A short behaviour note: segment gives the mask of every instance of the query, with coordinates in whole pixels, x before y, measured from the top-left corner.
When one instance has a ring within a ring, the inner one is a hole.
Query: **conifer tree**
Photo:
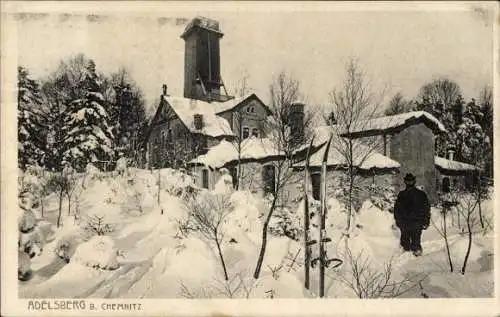
[[[28,164],[35,164],[39,165],[43,164],[45,156],[45,149],[46,127],[44,115],[42,109],[42,98],[40,92],[40,87],[39,83],[31,78],[27,69],[23,67],[18,67],[18,164],[20,168],[25,169]]]
[[[88,64],[84,78],[79,84],[80,94],[82,97],[69,101],[67,113],[64,119],[64,124],[63,131],[64,133],[62,157],[64,161],[69,162],[76,170],[84,170],[88,163],[97,161],[104,162],[110,161],[114,157],[113,142],[113,135],[110,124],[108,114],[104,106],[105,101],[100,89],[101,89],[100,80],[96,73],[95,64],[91,59]]]

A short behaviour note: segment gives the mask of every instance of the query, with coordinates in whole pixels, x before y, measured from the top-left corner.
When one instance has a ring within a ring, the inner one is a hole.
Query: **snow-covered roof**
[[[364,170],[377,169],[396,169],[400,167],[400,164],[396,161],[375,151],[358,141],[354,141],[353,146],[353,153],[355,158],[354,165],[359,168]],[[334,166],[347,166],[347,161],[344,154],[343,156],[340,149],[332,144],[329,151],[327,161],[327,166],[331,167]],[[324,146],[310,157],[310,167],[321,167],[323,158],[327,146]],[[305,163],[304,161],[294,164],[298,167],[304,167]]]
[[[197,164],[208,166],[214,168],[219,168],[223,167],[229,163],[237,161],[238,157],[237,144],[222,140],[219,144],[210,148],[206,154],[198,156],[198,157],[190,161],[190,164],[198,165]],[[240,159],[245,162],[252,161],[256,161],[271,157],[278,157],[285,154],[284,153],[280,153],[269,139],[265,138],[257,138],[253,137],[242,141],[241,147],[241,154]]]
[[[248,99],[253,98],[257,100],[270,112],[270,110],[255,93],[250,93],[248,94],[247,94],[242,97],[238,97],[222,102],[213,101],[211,104],[214,108],[216,113],[218,114],[231,110],[239,105],[243,102]]]
[[[213,137],[226,136],[234,136],[230,125],[226,119],[217,115],[215,110],[214,103],[211,103],[199,100],[181,97],[165,96],[161,96],[172,108],[181,120],[191,132],[205,134]],[[201,130],[197,130],[194,125],[194,114],[199,114],[203,116],[203,126]]]
[[[446,170],[453,171],[478,171],[479,169],[478,167],[473,165],[461,162],[451,160],[436,156],[435,159],[435,165],[439,168]]]
[[[422,121],[430,124],[431,128],[437,132],[443,133],[448,132],[444,126],[439,120],[429,113],[424,111],[413,111],[405,113],[390,116],[386,116],[358,122],[350,129],[352,134],[366,134],[375,135],[380,134],[392,129],[396,129],[408,125],[413,124],[413,122],[420,122]]]
[[[211,102],[212,107],[214,108],[216,113],[221,113],[232,109],[248,98],[254,94],[248,94],[243,97],[239,97],[233,98],[223,102],[219,102],[215,101]]]

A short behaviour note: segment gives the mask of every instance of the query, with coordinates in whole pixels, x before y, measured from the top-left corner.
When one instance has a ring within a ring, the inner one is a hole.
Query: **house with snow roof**
[[[170,96],[167,89],[167,85],[164,85],[159,104],[148,131],[145,144],[146,154],[146,165],[150,168],[173,167],[185,166],[187,162],[201,155],[206,154],[209,149],[220,144],[227,144],[237,138],[246,139],[251,137],[262,138],[265,134],[262,123],[270,113],[269,109],[256,94],[252,93],[240,98],[229,96],[221,76],[220,65],[220,47],[219,42],[223,35],[217,21],[201,17],[197,17],[187,25],[181,37],[185,43],[184,74],[184,93],[182,97]],[[201,183],[205,188],[211,182],[209,172],[203,170]]]
[[[368,156],[362,153],[358,157],[367,157],[363,162],[355,163],[359,173],[366,178],[372,177],[372,184],[379,185],[393,185],[397,191],[403,189],[404,185],[403,178],[406,173],[413,173],[417,178],[417,184],[423,187],[432,203],[437,202],[439,189],[450,185],[450,180],[455,185],[460,187],[473,181],[477,167],[460,162],[453,161],[453,157],[443,158],[435,156],[436,140],[438,135],[447,132],[443,124],[431,114],[421,111],[414,111],[396,115],[386,116],[358,122],[351,128],[349,134],[337,131],[342,128],[335,125],[317,129],[320,141],[326,143],[328,132],[333,132],[338,135],[355,139],[355,150],[364,152],[363,142],[376,145],[375,149],[370,151]],[[328,156],[328,166],[332,169],[347,165],[343,157],[333,146]],[[310,169],[319,169],[323,155],[322,150],[313,155]],[[338,178],[332,174],[329,178]],[[312,177],[313,183],[316,178]]]
[[[146,155],[148,168],[176,167],[185,166],[192,170],[198,186],[212,189],[222,173],[227,170],[235,180],[240,166],[243,186],[257,192],[273,192],[275,171],[272,162],[283,158],[284,153],[278,153],[266,135],[263,123],[272,112],[257,95],[253,94],[238,98],[228,95],[220,73],[220,49],[219,42],[223,35],[217,21],[204,18],[195,18],[186,28],[181,37],[185,42],[184,79],[184,97],[170,96],[165,85],[146,139]],[[359,122],[346,133],[339,132],[340,126],[326,126],[317,128],[310,168],[312,172],[313,189],[319,190],[319,171],[326,143],[330,133],[354,139],[356,151],[365,152],[365,140],[378,139],[376,150],[369,149],[370,154],[354,153],[357,157],[366,156],[363,161],[355,161],[356,170],[366,184],[385,186],[394,186],[397,191],[403,188],[403,176],[408,172],[416,175],[418,184],[428,193],[431,202],[436,202],[438,189],[447,183],[464,183],[470,173],[477,170],[474,166],[435,156],[436,136],[447,131],[442,123],[430,114],[422,111],[415,111],[391,116],[387,116]],[[335,181],[340,179],[339,174],[347,163],[337,148],[331,147],[328,156],[329,183],[335,187]],[[301,190],[300,170],[302,169],[305,146],[295,154],[298,160],[294,166],[297,172],[297,179],[286,191],[288,196],[298,196]],[[303,118],[304,104],[297,102],[289,106],[296,122]],[[235,145],[235,139],[242,140],[240,152]],[[294,127],[291,132],[297,133],[302,130]]]

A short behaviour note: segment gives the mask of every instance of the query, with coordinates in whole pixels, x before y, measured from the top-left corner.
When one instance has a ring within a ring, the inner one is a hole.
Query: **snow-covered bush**
[[[83,183],[84,188],[92,184],[94,180],[103,180],[103,175],[104,175],[94,164],[90,163],[89,162],[86,166]]]
[[[22,251],[18,251],[18,280],[22,281],[26,281],[29,280],[32,276],[31,264],[31,260],[30,256],[26,253]]]
[[[274,235],[279,236],[285,236],[298,242],[302,237],[303,233],[303,214],[298,211],[302,211],[302,208],[294,212],[293,212],[288,208],[277,208],[272,217],[269,226],[269,232]]]
[[[114,270],[118,268],[119,264],[117,261],[118,251],[113,240],[107,236],[95,236],[89,240],[79,245],[74,253],[73,260],[86,266],[98,269],[109,270]]]
[[[195,186],[193,177],[184,170],[176,170],[168,168],[166,169],[162,169],[159,171],[160,175],[160,180],[156,179],[156,184],[173,196],[187,198],[194,196],[200,190]]]
[[[369,190],[370,198],[371,202],[377,207],[382,210],[386,210],[392,212],[397,195],[394,188],[381,186],[372,185],[367,187],[368,192]]]
[[[117,171],[119,175],[123,175],[127,172],[127,168],[128,164],[126,163],[128,163],[126,158],[122,156],[122,157],[119,158],[116,163],[115,171]]]
[[[81,239],[75,234],[69,234],[62,237],[57,241],[56,246],[54,250],[54,253],[60,258],[64,260],[69,263],[71,258],[74,254],[76,249],[81,242]]]
[[[218,194],[228,195],[232,193],[233,189],[233,180],[228,170],[224,168],[220,170],[221,176],[214,186],[214,191]]]
[[[19,234],[18,239],[18,244],[19,250],[27,253],[31,257],[33,257],[40,254],[43,249],[45,242],[44,236],[38,227],[38,221],[33,206],[32,195],[28,192],[23,192],[20,197],[20,207],[18,219],[18,230]]]
[[[99,236],[101,236],[105,235],[114,231],[114,229],[113,225],[105,220],[105,216],[101,215],[93,214],[94,215],[87,216],[85,220],[84,228],[88,231]]]
[[[45,243],[45,238],[41,230],[36,225],[33,229],[28,232],[22,233],[24,232],[19,232],[18,243],[19,250],[25,252],[32,258],[38,255],[40,255],[43,250]]]
[[[18,220],[18,230],[22,233],[26,233],[30,232],[36,227],[37,223],[37,221],[36,216],[34,211],[30,209],[23,209],[23,207],[21,207],[21,211],[20,216]]]

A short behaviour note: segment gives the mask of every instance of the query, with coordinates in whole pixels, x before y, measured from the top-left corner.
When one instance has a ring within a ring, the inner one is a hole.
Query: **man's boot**
[[[413,251],[413,254],[418,257],[419,256],[423,255],[422,254],[422,250],[415,250],[417,251]]]

